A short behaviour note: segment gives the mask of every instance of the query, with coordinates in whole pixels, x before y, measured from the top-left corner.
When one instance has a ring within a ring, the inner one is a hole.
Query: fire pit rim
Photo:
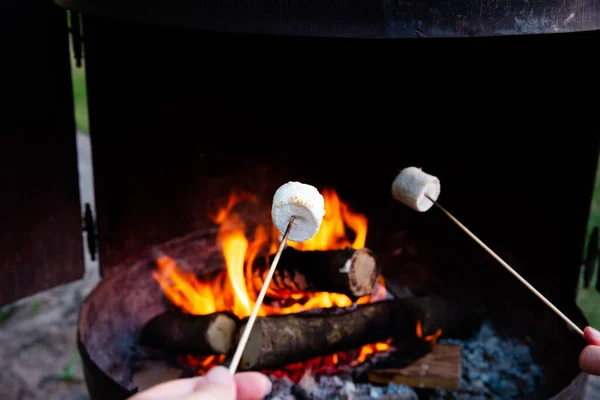
[[[388,39],[457,38],[477,36],[477,37],[555,35],[565,32],[579,32],[600,29],[598,25],[580,18],[580,13],[571,13],[572,7],[554,7],[550,2],[540,9],[531,8],[531,15],[524,18],[518,7],[486,8],[474,11],[468,2],[458,5],[457,10],[446,9],[436,4],[424,4],[425,10],[416,10],[412,18],[405,16],[406,9],[403,4],[384,1],[374,1],[352,0],[341,2],[334,0],[309,0],[301,2],[290,2],[286,8],[279,1],[265,4],[264,0],[254,0],[243,2],[236,0],[176,1],[164,2],[159,6],[150,8],[138,1],[118,2],[102,0],[54,0],[58,6],[89,15],[115,19],[130,23],[156,24],[164,26],[225,33],[322,38],[362,39],[367,38]],[[431,8],[444,17],[437,20],[428,20]],[[555,15],[551,21],[545,13],[548,7]],[[589,9],[597,5],[586,4]]]

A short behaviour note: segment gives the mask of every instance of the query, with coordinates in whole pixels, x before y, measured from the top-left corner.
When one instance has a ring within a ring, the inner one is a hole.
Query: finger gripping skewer
[[[241,336],[229,367],[229,373],[235,374],[259,311],[279,261],[288,239],[299,242],[312,238],[318,231],[325,213],[323,196],[312,186],[296,182],[288,182],[280,187],[274,195],[271,216],[274,224],[283,235],[277,251],[272,262],[267,275],[259,293],[247,323]]]
[[[456,218],[437,202],[440,191],[440,183],[438,178],[424,173],[421,169],[413,167],[409,167],[402,170],[396,178],[392,186],[392,194],[395,199],[415,210],[422,212],[426,211],[434,204],[444,213],[472,239],[478,244],[539,298],[571,327],[584,338],[584,332],[528,282],[503,260]]]

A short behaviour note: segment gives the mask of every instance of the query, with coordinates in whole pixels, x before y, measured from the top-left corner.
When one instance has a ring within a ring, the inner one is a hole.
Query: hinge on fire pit
[[[93,215],[90,204],[86,202],[83,218],[83,231],[86,232],[87,244],[91,259],[94,261],[96,260],[97,248],[97,237],[96,222]]]

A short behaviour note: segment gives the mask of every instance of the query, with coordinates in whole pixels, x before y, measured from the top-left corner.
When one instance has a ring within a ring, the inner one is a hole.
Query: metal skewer
[[[424,195],[431,201],[441,210],[457,225],[471,237],[476,242],[510,272],[549,307],[557,314],[568,324],[584,338],[584,332],[548,300],[504,261],[477,237],[450,213],[438,203],[426,194]]]
[[[247,323],[245,327],[229,367],[229,372],[233,375],[236,371],[250,334],[260,308],[264,299],[268,287],[271,281],[282,253],[285,247],[290,232],[296,217],[292,215],[271,265],[266,278],[258,295],[257,299]]]

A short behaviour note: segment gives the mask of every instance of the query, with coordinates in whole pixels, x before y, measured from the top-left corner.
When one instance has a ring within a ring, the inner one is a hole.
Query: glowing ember
[[[384,343],[376,343],[372,345],[363,346],[360,350],[359,355],[355,362],[355,364],[361,363],[366,361],[368,355],[372,354],[376,352],[381,352],[389,350],[390,348],[391,339]]]
[[[231,311],[240,318],[249,316],[254,305],[254,300],[263,281],[263,277],[253,273],[252,266],[258,254],[275,254],[280,238],[280,234],[272,223],[268,225],[259,225],[249,234],[249,228],[236,208],[240,202],[256,199],[253,195],[233,193],[230,197],[227,204],[214,214],[213,221],[220,225],[216,243],[222,251],[227,268],[212,281],[202,281],[193,274],[180,268],[172,258],[164,255],[156,260],[158,268],[153,272],[153,276],[161,286],[168,300],[190,314],[202,315],[220,311]],[[364,248],[367,236],[368,221],[365,215],[353,212],[338,196],[334,189],[326,189],[322,191],[325,201],[326,214],[319,231],[313,238],[304,242],[288,242],[289,246],[299,250],[335,250],[350,247],[357,249]],[[320,292],[322,293],[297,293],[286,299],[285,306],[274,304],[262,304],[259,316],[295,313],[314,308],[347,307],[352,305],[350,298],[341,294]],[[353,364],[363,362],[370,354],[389,350],[390,342],[363,346],[354,357],[348,360],[348,352],[319,358],[320,362],[337,366],[343,360]],[[199,371],[222,362],[223,357],[192,357],[187,364],[197,366]],[[356,303],[363,304],[385,298],[386,291],[382,276],[375,294],[358,299]],[[352,231],[352,239],[347,236],[347,230]],[[267,293],[273,297],[277,294]]]
[[[416,334],[417,338],[422,338],[426,341],[431,341],[436,342],[439,337],[441,336],[442,332],[441,328],[437,330],[436,333],[423,337],[422,325],[421,321],[417,321],[416,330]]]
[[[226,355],[222,354],[222,355],[197,356],[191,355],[180,356],[177,361],[182,365],[186,365],[194,369],[198,375],[202,375],[211,368],[222,363],[225,359]]]
[[[349,367],[355,366],[367,360],[368,356],[375,353],[380,353],[394,350],[390,339],[385,343],[378,343],[364,346],[357,350],[342,352],[336,354],[321,356],[302,362],[290,364],[277,370],[263,370],[264,374],[280,377],[286,376],[296,383],[300,380],[307,370],[311,370],[314,376],[322,374],[331,374]],[[197,356],[187,355],[179,358],[178,362],[182,365],[193,368],[197,374],[202,375],[209,369],[222,363],[225,359],[225,355],[215,356]]]

